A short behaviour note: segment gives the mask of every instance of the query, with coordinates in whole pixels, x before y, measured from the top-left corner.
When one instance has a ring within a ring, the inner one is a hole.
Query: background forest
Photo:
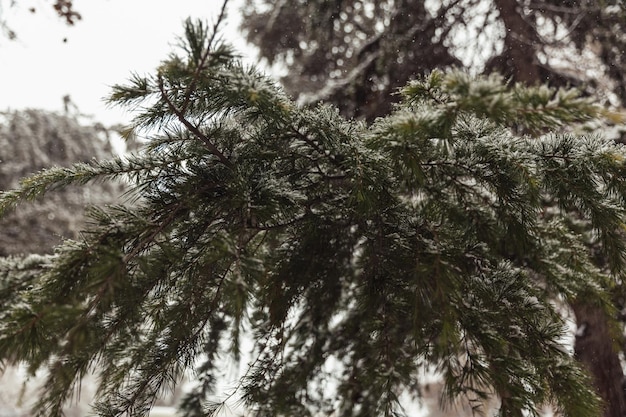
[[[401,98],[397,91],[409,82],[435,70],[463,69],[473,74],[500,74],[513,85],[564,87],[575,87],[607,110],[590,125],[558,127],[563,130],[591,130],[619,142],[624,140],[621,128],[623,102],[626,98],[626,36],[626,12],[622,1],[443,0],[439,1],[398,0],[394,1],[292,0],[273,1],[246,0],[240,10],[229,4],[228,14],[242,14],[241,33],[257,49],[260,61],[274,68],[285,90],[299,105],[310,106],[322,102],[336,106],[344,118],[361,120],[370,127],[379,118],[390,115]],[[85,126],[71,116],[29,110],[4,113],[0,127],[0,186],[5,190],[18,186],[17,179],[48,167],[105,158],[112,153],[109,137],[115,133],[102,126]],[[590,372],[594,389],[606,404],[603,416],[614,417],[626,415],[626,402],[621,358],[626,348],[623,338],[622,312],[626,306],[626,294],[619,280],[607,288],[611,306],[599,305],[596,299],[577,297],[567,304],[564,314],[571,314],[577,328],[574,344],[575,358]],[[84,225],[81,212],[84,205],[116,201],[123,187],[93,183],[87,187],[67,188],[32,205],[22,205],[3,219],[0,252],[5,258],[7,272],[24,261],[23,254],[49,254],[62,237],[77,238]],[[53,7],[68,24],[79,24],[80,9],[71,2],[56,2]],[[596,268],[604,272],[613,261],[590,241],[589,247]],[[433,416],[439,415],[431,397],[440,393],[435,383],[421,388]],[[537,134],[536,130],[521,123],[506,126],[517,134]],[[3,24],[9,37],[20,28],[10,29],[10,20]],[[452,416],[467,412],[458,409],[446,411]]]

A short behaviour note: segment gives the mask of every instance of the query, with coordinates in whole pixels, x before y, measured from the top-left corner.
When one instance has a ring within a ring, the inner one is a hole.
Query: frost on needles
[[[603,110],[573,91],[511,86],[498,76],[472,77],[460,72],[434,72],[407,85],[393,113],[370,124],[342,118],[336,109],[325,105],[298,107],[267,77],[241,64],[204,24],[187,21],[181,49],[164,61],[152,76],[133,75],[127,85],[114,86],[110,101],[136,111],[130,131],[147,136],[145,145],[138,153],[46,170],[23,180],[20,187],[0,194],[2,213],[55,188],[123,178],[130,190],[125,204],[89,208],[91,222],[80,240],[64,242],[52,257],[2,262],[0,266],[0,363],[25,363],[30,371],[46,370],[48,376],[33,415],[58,417],[89,371],[99,374],[99,391],[93,407],[99,416],[146,415],[157,394],[191,373],[195,385],[180,404],[182,416],[209,415],[222,406],[215,379],[225,358],[251,358],[234,394],[252,415],[318,415],[365,416],[402,414],[401,395],[417,395],[424,368],[441,373],[449,399],[464,395],[478,405],[483,397],[498,396],[503,416],[536,415],[543,404],[553,404],[565,417],[597,416],[599,405],[586,377],[562,342],[566,331],[562,311],[581,296],[610,310],[610,288],[622,279],[625,263],[624,248],[625,148],[597,135],[577,135],[584,123],[601,118]],[[253,352],[241,352],[241,339],[252,340]]]

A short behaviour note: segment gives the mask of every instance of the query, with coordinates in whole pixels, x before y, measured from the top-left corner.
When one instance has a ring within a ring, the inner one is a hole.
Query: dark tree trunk
[[[536,49],[535,44],[538,43],[538,36],[534,27],[525,20],[520,9],[520,5],[518,0],[495,0],[495,4],[499,12],[506,29],[504,41],[504,49],[501,55],[492,59],[486,66],[491,71],[497,71],[506,76],[511,77],[513,81],[519,82],[530,85],[536,84],[542,82],[540,70],[536,56]]]
[[[579,328],[575,343],[575,356],[588,370],[592,375],[598,395],[602,398],[605,404],[603,417],[626,417],[626,398],[623,387],[624,376],[618,354],[619,343],[613,337],[609,324],[609,319],[604,311],[598,307],[579,302],[572,305]]]

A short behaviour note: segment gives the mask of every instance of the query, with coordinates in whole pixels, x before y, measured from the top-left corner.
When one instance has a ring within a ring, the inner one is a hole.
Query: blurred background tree
[[[436,68],[463,67],[475,73],[499,72],[513,81],[532,85],[544,83],[556,87],[573,86],[597,97],[609,106],[621,107],[626,97],[626,13],[622,0],[448,0],[434,1],[412,0],[244,0],[242,27],[248,41],[258,47],[260,57],[284,71],[281,80],[286,89],[302,103],[328,102],[338,106],[345,116],[362,118],[370,122],[389,113],[398,96],[393,94],[409,80]],[[611,329],[612,318],[596,307],[580,300],[571,305],[579,328],[575,343],[575,355],[591,370],[598,392],[608,405],[605,411],[605,417],[626,416],[626,399],[619,351],[625,352],[623,334]],[[618,312],[625,308],[625,288],[615,288],[615,301]],[[597,259],[601,266],[606,259]]]
[[[82,125],[76,119],[59,114],[33,109],[2,114],[0,121],[0,189],[6,190],[18,187],[20,179],[46,168],[54,166],[66,166],[76,162],[87,162],[94,158],[101,159],[112,156],[113,151],[109,138],[109,132],[101,125]],[[86,204],[100,204],[114,202],[121,190],[109,184],[95,184],[84,189],[70,188],[56,191],[49,199],[29,205],[22,210],[12,212],[0,221],[0,256],[27,254],[50,254],[55,246],[64,238],[77,238],[79,232],[84,225],[83,211]]]
[[[304,102],[325,101],[338,105],[345,115],[371,119],[388,113],[391,105],[388,97],[409,80],[434,68],[462,66],[477,72],[499,72],[515,81],[533,84],[547,82],[553,86],[575,85],[600,95],[615,104],[626,98],[626,84],[624,77],[626,40],[622,35],[626,29],[626,17],[619,1],[558,0],[452,0],[434,1],[412,0],[309,0],[244,0],[242,28],[249,42],[258,47],[260,56],[272,64],[278,64],[285,69],[282,82],[290,93]]]

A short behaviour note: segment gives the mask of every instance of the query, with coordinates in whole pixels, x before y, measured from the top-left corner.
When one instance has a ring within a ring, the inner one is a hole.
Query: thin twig
[[[209,39],[205,50],[199,62],[198,63],[190,83],[186,90],[185,97],[181,109],[181,113],[184,114],[188,107],[192,93],[202,70],[211,52],[220,23],[224,20],[226,12],[226,7],[229,0],[224,0],[218,17],[213,26],[211,35]]]
[[[180,122],[193,134],[204,143],[211,153],[219,159],[226,167],[232,168],[233,166],[231,161],[211,142],[209,138],[205,135],[185,117],[183,112],[175,106],[166,93],[162,76],[159,75],[158,80],[158,85],[162,98],[166,103],[168,107],[177,117]]]
[[[322,147],[315,143],[313,139],[309,138],[306,134],[302,133],[298,128],[294,126],[290,126],[291,133],[295,134],[297,138],[303,141],[313,149],[323,156],[327,155],[325,151]],[[343,169],[341,162],[337,160],[336,156],[331,153],[328,156],[331,162],[336,166],[341,169]]]

